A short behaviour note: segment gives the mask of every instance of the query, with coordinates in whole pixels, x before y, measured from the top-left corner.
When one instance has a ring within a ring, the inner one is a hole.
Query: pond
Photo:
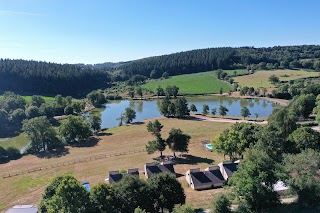
[[[191,97],[187,98],[189,106],[193,103],[201,114],[203,104],[207,104],[210,108],[209,112],[210,114],[212,108],[217,108],[217,112],[220,105],[227,107],[228,111],[227,116],[240,116],[241,107],[245,106],[248,108],[251,114],[251,117],[255,117],[255,112],[261,117],[265,117],[269,116],[272,112],[273,108],[273,104],[267,101],[259,99],[240,99],[224,97],[219,97],[211,96],[209,97]],[[155,100],[136,100],[134,101],[130,100],[114,101],[106,104],[105,108],[101,110],[101,117],[102,121],[101,128],[110,128],[118,126],[119,122],[117,119],[124,112],[125,108],[129,107],[136,111],[136,118],[134,122],[140,121],[142,120],[155,118],[161,116],[159,109],[159,105],[162,100],[157,99]]]

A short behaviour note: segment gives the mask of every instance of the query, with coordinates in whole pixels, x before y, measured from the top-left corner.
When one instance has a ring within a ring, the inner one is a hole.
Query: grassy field
[[[268,80],[268,79],[271,75],[275,75],[279,77],[280,81],[286,81],[293,80],[301,78],[314,77],[320,76],[320,72],[315,72],[303,70],[271,70],[269,71],[258,71],[251,75],[241,76],[235,77],[234,80],[240,84],[238,85],[257,88],[262,87],[269,88],[273,88],[274,86]]]
[[[4,147],[2,148],[8,148],[6,147],[12,146],[18,149],[20,149],[28,145],[28,139],[27,139],[25,134],[23,133],[22,133],[17,136],[9,138],[0,138],[0,146]]]
[[[42,96],[46,102],[49,102],[54,100],[54,97],[44,96]],[[27,102],[31,102],[31,97],[33,96],[22,96],[26,101]],[[3,97],[2,94],[1,96],[0,94],[0,101]]]
[[[216,71],[207,71],[209,72],[204,72],[192,74],[188,74],[170,77],[169,79],[150,81],[141,87],[149,89],[155,91],[159,85],[164,88],[167,86],[172,85],[179,87],[179,94],[185,95],[186,94],[202,94],[219,93],[220,88],[222,87],[224,92],[230,91],[231,87],[228,83],[223,82],[217,79]],[[237,70],[237,74],[243,74],[247,72],[244,70]],[[226,71],[230,76],[234,75],[232,70]]]
[[[1,178],[5,174],[26,171],[33,168],[44,167],[59,163],[62,164],[69,161],[72,161],[94,156],[103,155],[118,152],[125,152],[140,149],[144,149],[147,142],[153,139],[152,135],[146,131],[146,123],[137,125],[125,126],[109,129],[104,135],[99,137],[99,141],[89,143],[85,146],[77,147],[67,147],[65,151],[57,156],[38,157],[30,155],[24,157],[18,160],[13,160],[5,164],[0,164],[0,176],[1,180],[0,185],[1,190],[0,197],[0,212],[7,208],[16,204],[39,204],[43,192],[47,184],[57,175],[68,173],[73,175],[80,181],[86,181],[90,182],[91,187],[102,181],[107,177],[108,171],[131,168],[138,168],[142,170],[145,163],[153,161],[153,158],[157,157],[159,153],[149,155],[144,152],[89,161],[47,169],[14,177],[7,178]],[[209,140],[215,137],[225,129],[233,125],[229,123],[221,123],[192,120],[183,120],[160,118],[160,122],[164,125],[163,131],[164,137],[167,137],[170,129],[174,127],[179,128],[192,136],[189,147],[189,157],[179,164],[175,166],[176,172],[183,176],[188,169],[199,167],[203,169],[210,165],[215,165],[224,160],[223,156],[219,154],[207,151],[201,144],[201,140]],[[197,192],[188,187],[184,176],[178,178],[184,186],[187,198],[187,202],[193,204],[194,207],[206,207],[214,194],[222,191],[225,189],[206,190]],[[172,154],[168,149],[163,154]]]

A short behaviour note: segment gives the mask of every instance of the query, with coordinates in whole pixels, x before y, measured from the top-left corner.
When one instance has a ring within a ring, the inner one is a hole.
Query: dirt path
[[[217,122],[234,123],[244,123],[242,122],[251,123],[262,124],[266,124],[269,122],[265,121],[259,121],[245,120],[242,119],[240,120],[225,118],[217,118],[209,117],[201,115],[192,115],[192,117],[196,117],[194,118],[205,121]]]

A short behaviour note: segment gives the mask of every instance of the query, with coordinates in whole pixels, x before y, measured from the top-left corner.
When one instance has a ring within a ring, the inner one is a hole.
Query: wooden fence
[[[120,156],[123,156],[138,153],[146,152],[146,150],[145,149],[141,149],[139,150],[132,150],[125,152],[120,152],[107,154],[90,157],[68,161],[60,163],[48,165],[46,166],[33,168],[31,169],[25,170],[18,172],[6,174],[1,177],[6,178],[15,177],[21,175],[35,172],[45,170],[62,167],[64,166],[76,164],[86,162],[102,159]]]

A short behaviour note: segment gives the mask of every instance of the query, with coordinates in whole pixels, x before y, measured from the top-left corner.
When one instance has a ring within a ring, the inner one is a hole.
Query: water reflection
[[[226,106],[229,111],[227,115],[232,116],[240,116],[241,107],[245,106],[249,109],[252,116],[250,117],[254,117],[255,113],[259,113],[259,117],[266,117],[272,113],[273,105],[269,102],[264,100],[258,99],[253,100],[249,99],[239,99],[223,97],[192,97],[187,99],[189,105],[194,104],[198,110],[198,112],[202,112],[202,105],[207,104],[210,108],[209,113],[214,108],[218,110],[220,105]],[[140,101],[142,100],[134,101],[130,101],[126,100],[120,101],[114,101],[107,104],[105,108],[101,113],[102,124],[102,128],[108,128],[118,126],[118,121],[115,119],[119,117],[126,107],[130,107],[136,111],[136,118],[134,122],[157,117],[161,116],[159,112],[159,107],[162,100],[158,100]]]

